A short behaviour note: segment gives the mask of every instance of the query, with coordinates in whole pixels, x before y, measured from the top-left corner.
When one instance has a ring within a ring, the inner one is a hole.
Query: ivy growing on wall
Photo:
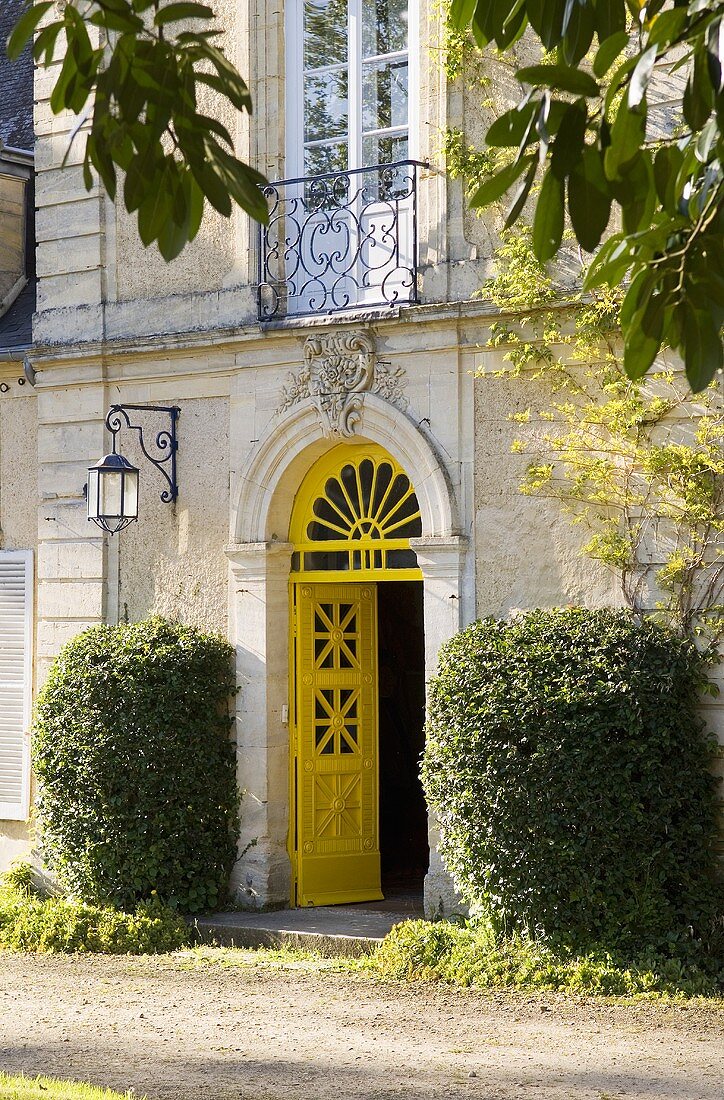
[[[556,499],[569,519],[587,533],[583,551],[618,574],[626,602],[638,613],[655,611],[687,635],[704,631],[713,642],[724,632],[724,401],[716,385],[693,397],[683,372],[665,364],[644,380],[632,381],[623,368],[619,318],[621,292],[607,288],[592,295],[564,292],[534,256],[527,227],[506,231],[494,258],[496,273],[480,292],[505,311],[492,327],[490,347],[499,349],[508,372],[523,387],[535,388],[536,404],[513,416],[522,429],[513,450],[531,457],[520,488],[525,494]]]
[[[694,397],[682,372],[666,360],[643,381],[631,381],[624,368],[621,317],[623,290],[604,286],[584,295],[581,290],[586,272],[570,233],[568,251],[556,277],[535,257],[531,227],[520,221],[514,228],[503,228],[493,259],[493,276],[478,293],[501,309],[501,319],[492,326],[490,347],[501,352],[506,374],[531,391],[531,406],[515,416],[521,428],[513,449],[531,458],[520,488],[527,495],[556,499],[571,522],[586,532],[583,552],[616,572],[627,604],[638,613],[655,612],[687,635],[703,630],[714,643],[724,630],[724,404],[716,383]],[[502,165],[508,153],[492,144],[478,146],[459,127],[445,131],[444,152],[449,176],[464,180],[469,200]],[[506,62],[491,46],[484,56],[471,38],[455,28],[446,20],[446,66],[448,79],[465,78],[470,65],[500,66]]]

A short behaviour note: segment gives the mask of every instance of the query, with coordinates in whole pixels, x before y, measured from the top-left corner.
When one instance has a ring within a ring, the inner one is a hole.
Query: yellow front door
[[[381,899],[378,824],[378,753],[376,584],[298,583],[293,591],[296,644],[295,686],[296,690],[295,745],[296,823],[293,846],[296,865],[296,904],[306,906]]]

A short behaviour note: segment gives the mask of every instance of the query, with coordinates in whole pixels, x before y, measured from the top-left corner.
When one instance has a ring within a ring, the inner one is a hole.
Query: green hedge
[[[438,675],[431,686],[422,777],[427,797],[440,825],[442,854],[466,903],[499,934],[550,938],[583,948],[598,945],[630,951],[653,948],[678,955],[720,950],[721,885],[716,876],[716,785],[711,773],[713,744],[695,710],[706,678],[702,660],[689,642],[649,621],[638,625],[626,611],[536,610],[505,622],[489,619],[474,623],[442,648]]]
[[[58,656],[37,701],[32,757],[39,785],[37,804],[40,850],[47,865],[67,891],[87,902],[133,910],[139,902],[157,895],[165,903],[191,913],[218,906],[224,899],[236,852],[238,809],[234,751],[230,736],[229,700],[234,691],[232,648],[223,639],[156,618],[138,624],[93,627],[68,643]]]

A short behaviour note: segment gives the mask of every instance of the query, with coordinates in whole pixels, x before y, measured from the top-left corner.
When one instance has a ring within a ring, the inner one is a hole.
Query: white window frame
[[[22,740],[22,774],[20,798],[18,802],[0,802],[0,820],[12,820],[27,821],[30,810],[30,777],[31,773],[30,750],[30,730],[32,718],[32,706],[34,615],[34,554],[32,550],[0,550],[0,562],[24,565],[25,604],[24,608],[23,681],[23,728],[21,732]]]
[[[285,18],[286,114],[286,179],[295,179],[304,177],[304,117],[303,50],[304,0],[287,0]],[[362,162],[361,48],[360,41],[361,16],[361,0],[348,0],[349,12],[349,135],[348,170],[369,167]],[[408,11],[408,160],[418,159],[419,103],[419,6],[415,0],[409,0]]]

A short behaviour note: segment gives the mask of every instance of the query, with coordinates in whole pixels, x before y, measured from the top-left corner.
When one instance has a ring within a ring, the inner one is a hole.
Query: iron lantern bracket
[[[141,450],[146,459],[161,473],[169,486],[160,493],[160,499],[165,503],[174,503],[178,497],[177,466],[176,458],[178,450],[176,427],[180,412],[180,408],[176,406],[164,406],[133,404],[116,404],[111,406],[105,420],[105,425],[113,438],[113,454],[117,453],[117,438],[123,427],[136,432]],[[151,412],[168,415],[169,427],[157,431],[155,438],[155,446],[163,457],[153,456],[147,448],[142,424],[132,422],[130,414],[136,412]]]

